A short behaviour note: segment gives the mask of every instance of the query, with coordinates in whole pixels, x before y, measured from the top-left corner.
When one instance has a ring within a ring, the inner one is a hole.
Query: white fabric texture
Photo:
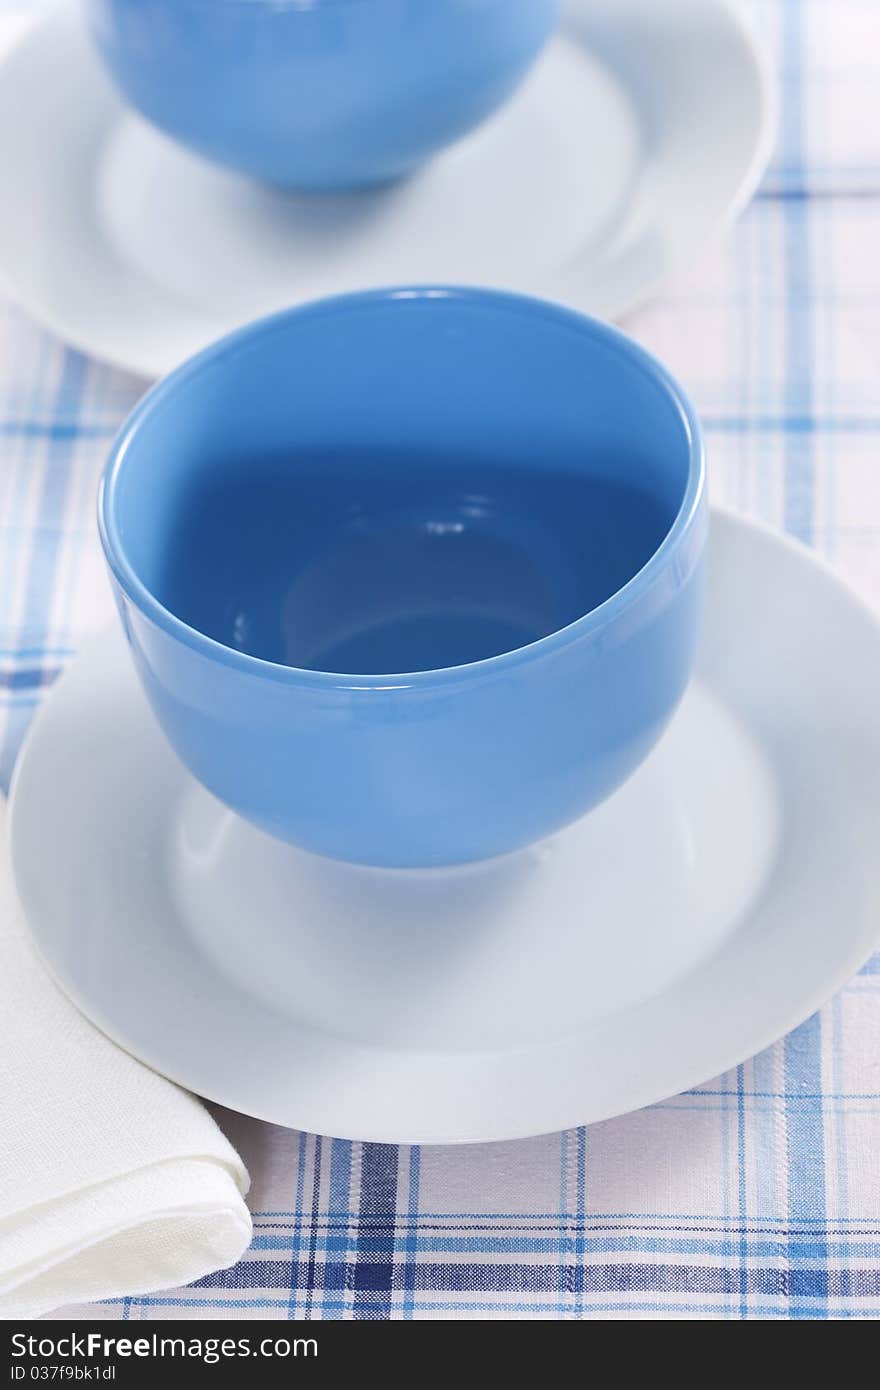
[[[5,844],[5,806],[0,806],[0,1033],[0,1318],[34,1317],[70,1302],[142,1293],[189,1281],[236,1262],[251,1242],[251,1220],[243,1198],[249,1181],[245,1167],[201,1103],[126,1054],[84,1019],[54,984],[29,942],[13,888]]]

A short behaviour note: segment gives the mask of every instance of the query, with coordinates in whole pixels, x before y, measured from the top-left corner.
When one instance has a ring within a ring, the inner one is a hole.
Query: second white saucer
[[[198,1093],[267,1120],[342,1137],[390,1141],[459,1142],[511,1138],[598,1120],[663,1098],[724,1071],[799,1023],[852,975],[872,949],[880,921],[880,624],[810,553],[756,526],[714,513],[707,609],[695,680],[665,737],[632,779],[596,812],[540,846],[502,860],[453,871],[376,871],[331,863],[282,845],[235,818],[193,782],[158,731],[120,637],[113,632],[81,655],[37,719],[17,769],[9,819],[14,873],[34,939],[63,987],[93,1021],[138,1058]]]
[[[710,236],[749,198],[767,161],[774,127],[772,82],[750,30],[726,0],[568,0],[563,26],[519,94],[497,117],[404,183],[382,192],[299,198],[258,186],[190,156],[125,109],[93,52],[75,9],[60,9],[25,36],[0,65],[0,182],[5,194],[0,230],[0,271],[10,295],[59,334],[91,354],[148,376],[160,375],[218,336],[261,314],[328,293],[392,283],[476,283],[539,293],[606,318],[619,317],[693,260]]]

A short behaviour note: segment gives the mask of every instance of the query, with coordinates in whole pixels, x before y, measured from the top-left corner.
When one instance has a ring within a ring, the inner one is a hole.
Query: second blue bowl
[[[155,387],[135,410],[113,449],[98,504],[102,539],[139,676],[166,734],[195,777],[232,809],[278,837],[322,854],[366,864],[409,867],[451,864],[501,854],[546,836],[596,805],[629,775],[657,740],[689,680],[700,610],[706,523],[703,450],[698,425],[682,392],[654,360],[614,329],[541,301],[484,290],[406,289],[339,297],[299,308],[244,329],[201,354]]]
[[[397,179],[478,124],[507,98],[538,53],[556,18],[560,0],[84,0],[90,28],[113,79],[133,106],[164,132],[211,160],[280,185],[314,190],[349,188]]]

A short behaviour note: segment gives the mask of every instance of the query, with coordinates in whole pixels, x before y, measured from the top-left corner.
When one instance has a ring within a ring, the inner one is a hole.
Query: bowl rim
[[[461,681],[475,674],[501,674],[535,658],[558,651],[604,627],[627,611],[654,586],[696,525],[706,493],[705,443],[697,414],[686,393],[673,376],[652,354],[616,327],[552,301],[502,290],[446,285],[414,285],[357,291],[314,300],[251,322],[203,349],[152,386],[128,415],[114,439],[98,488],[97,513],[99,536],[110,572],[127,598],[153,624],[197,653],[240,671],[284,684],[329,689],[409,689]],[[677,411],[688,445],[688,474],[680,505],[662,540],[642,567],[604,601],[566,625],[520,647],[469,663],[414,671],[363,675],[301,668],[272,661],[237,650],[196,629],[165,607],[140,578],[127,556],[116,519],[117,488],[131,446],[145,420],[188,386],[191,379],[216,366],[251,342],[286,330],[291,321],[354,311],[393,301],[450,300],[479,305],[486,309],[548,319],[597,341],[626,359],[659,388]]]

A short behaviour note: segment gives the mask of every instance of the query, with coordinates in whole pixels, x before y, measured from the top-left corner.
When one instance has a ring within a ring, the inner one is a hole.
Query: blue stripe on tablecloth
[[[575,1256],[587,1252],[579,1248],[583,1240],[586,1224],[586,1178],[587,1132],[586,1127],[582,1126],[577,1129],[575,1134],[576,1152],[575,1237]],[[578,1316],[583,1316],[585,1307],[582,1297],[577,1304],[576,1311]],[[579,1274],[583,1279],[583,1266]]]
[[[787,417],[810,420],[813,412],[813,360],[815,345],[811,294],[811,253],[808,203],[792,199],[785,201],[786,313],[786,363],[785,408]],[[787,1103],[788,1214],[793,1221],[804,1215],[822,1218],[825,1214],[824,1122],[820,1100],[805,1105]],[[805,163],[805,115],[802,75],[806,54],[804,27],[807,19],[800,0],[785,0],[783,11],[783,41],[788,80],[782,115],[782,145],[785,163],[796,165]],[[784,516],[785,529],[805,542],[812,542],[815,524],[815,485],[814,436],[811,430],[790,430],[786,433]],[[821,1020],[815,1016],[784,1041],[786,1091],[818,1093],[821,1089]],[[791,1317],[803,1316],[794,1297],[800,1281],[809,1277],[811,1294],[819,1311],[812,1316],[826,1316],[831,1274],[803,1267],[804,1257],[788,1249]],[[810,1262],[827,1259],[827,1245],[818,1236],[807,1257]]]
[[[555,1237],[526,1234],[464,1236],[455,1234],[429,1236],[412,1232],[410,1221],[402,1219],[403,1229],[392,1238],[394,1256],[415,1256],[423,1254],[554,1255],[572,1252],[580,1256],[617,1253],[660,1254],[670,1256],[705,1256],[748,1261],[779,1255],[779,1240],[745,1231],[714,1238],[633,1235],[612,1237],[580,1236],[572,1238],[567,1231]],[[817,1256],[815,1238],[811,1235],[787,1239],[787,1250],[802,1260],[816,1259],[824,1266],[827,1258],[880,1260],[880,1237],[873,1239],[825,1236],[823,1249]],[[302,1247],[328,1257],[328,1266],[336,1257],[359,1253],[358,1235],[341,1230],[338,1234],[320,1234],[302,1238]],[[296,1255],[300,1247],[288,1237],[256,1234],[251,1247],[253,1252],[283,1252]],[[327,1287],[345,1287],[346,1271],[341,1268],[328,1277]],[[400,1286],[406,1294],[410,1271],[401,1260]],[[566,1284],[564,1273],[559,1280],[560,1288]]]
[[[356,1238],[351,1230],[352,1215],[350,1211],[354,1145],[350,1141],[332,1140],[331,1147],[327,1221],[338,1223],[344,1231],[345,1245],[343,1249],[347,1252],[356,1246]],[[330,1287],[349,1287],[347,1259],[339,1261],[340,1268],[330,1273]],[[341,1311],[329,1311],[322,1301],[322,1315],[331,1320],[342,1317]],[[316,1236],[316,1250],[323,1252],[329,1248],[324,1237]],[[320,1216],[314,1224],[316,1233],[320,1230]]]
[[[804,1272],[804,1264],[818,1262],[826,1263],[828,1258],[828,1240],[821,1232],[825,1216],[825,1182],[824,1119],[821,1099],[813,1093],[820,1074],[821,1044],[821,1017],[815,1015],[784,1040],[786,1087],[793,1094],[800,1088],[813,1092],[807,1104],[796,1106],[786,1103],[788,1182],[788,1211],[790,1220],[797,1222],[807,1217],[817,1225],[817,1237],[805,1244],[789,1244],[788,1253],[792,1290]],[[826,1271],[824,1286],[819,1279],[812,1290],[814,1297],[828,1300],[831,1274]],[[791,1317],[800,1316],[793,1303]],[[827,1302],[822,1315],[827,1317]]]
[[[311,1319],[314,1311],[313,1302],[317,1287],[317,1271],[318,1267],[316,1246],[317,1238],[317,1218],[321,1204],[321,1166],[324,1141],[321,1136],[313,1136],[313,1147],[312,1202],[308,1232],[307,1253],[304,1274],[306,1294],[304,1318]],[[299,1265],[296,1279],[299,1281]]]
[[[26,583],[23,626],[30,639],[38,644],[49,641],[48,616],[54,596],[61,529],[67,513],[71,476],[68,440],[51,438],[47,442],[47,459],[43,474],[37,525]],[[89,361],[79,352],[65,347],[63,351],[60,378],[55,400],[55,410],[59,415],[75,417],[81,409],[84,385]]]
[[[789,202],[813,203],[833,200],[839,202],[841,196],[839,192],[833,189],[823,190],[804,188],[787,188],[770,193],[758,194],[759,198],[782,204]],[[874,189],[865,189],[864,191],[850,190],[846,196],[852,201],[877,201],[880,196]]]
[[[7,419],[0,421],[0,438],[14,438],[43,439],[66,442],[81,439],[112,438],[118,430],[119,422],[112,425],[91,424],[78,421],[61,422]]]
[[[740,1293],[741,1279],[736,1260],[733,1264],[677,1263],[625,1259],[574,1267],[574,1293],[581,1294],[636,1291],[731,1295]],[[494,1260],[478,1263],[447,1258],[441,1262],[424,1259],[415,1263],[414,1274],[416,1292],[558,1294],[565,1291],[558,1262]],[[880,1268],[870,1265],[842,1270],[827,1268],[827,1250],[818,1242],[812,1247],[811,1264],[803,1256],[785,1266],[749,1264],[746,1281],[748,1295],[755,1292],[791,1300],[793,1317],[797,1317],[797,1299],[811,1298],[815,1306],[833,1296],[853,1298],[880,1298]],[[357,1245],[358,1258],[354,1266],[355,1317],[382,1321],[390,1316],[393,1295],[403,1291],[403,1281],[394,1262],[393,1239],[372,1235]],[[233,1290],[258,1289],[288,1289],[294,1281],[306,1291],[314,1285],[313,1273],[293,1259],[248,1258],[231,1271],[221,1270],[198,1281],[192,1288]],[[335,1264],[324,1267],[324,1292],[342,1293],[346,1287]]]
[[[66,635],[48,630],[55,590],[57,564],[63,524],[67,510],[71,476],[68,439],[50,437],[45,442],[45,459],[43,464],[36,521],[31,533],[31,545],[26,568],[20,621],[9,628],[21,635],[28,647],[40,649]],[[81,410],[88,360],[74,349],[64,348],[60,350],[61,368],[52,406],[53,414],[65,418],[76,418]],[[0,787],[8,791],[15,759],[36,705],[36,697],[18,689],[18,703],[8,703],[5,731],[0,748]],[[27,468],[20,466],[16,480],[19,505],[27,478]],[[10,581],[7,573],[5,589]]]
[[[564,1316],[569,1310],[568,1303],[543,1301],[539,1303],[514,1301],[506,1298],[494,1302],[483,1300],[427,1300],[419,1304],[420,1313],[433,1315],[473,1313],[534,1316]],[[590,1302],[590,1315],[596,1317],[611,1314],[655,1313],[659,1316],[704,1314],[717,1317],[719,1309],[718,1303],[693,1301],[677,1302],[665,1298],[647,1302],[627,1297],[616,1301]],[[286,1306],[282,1300],[270,1297],[263,1299],[220,1299],[211,1303],[211,1309],[249,1311],[280,1309]],[[137,1301],[145,1307],[154,1307],[159,1311],[172,1308],[204,1311],[205,1305],[199,1300],[179,1295],[166,1298],[150,1296]],[[771,1304],[753,1303],[748,1311],[751,1318],[784,1319],[786,1315],[784,1308]],[[851,1308],[839,1310],[834,1316],[843,1319],[875,1318],[874,1310]],[[800,1310],[801,1317],[806,1318],[821,1316],[805,1301]],[[330,1302],[327,1306],[345,1312],[345,1302]]]
[[[397,1194],[398,1148],[389,1144],[362,1144],[361,1165],[361,1190],[357,1244],[357,1256],[352,1275],[354,1297],[353,1318],[364,1320],[387,1320],[391,1314],[391,1291],[395,1286],[394,1253],[395,1217]]]
[[[791,415],[765,416],[746,413],[735,415],[715,415],[703,411],[701,415],[701,424],[708,433],[716,432],[722,434],[759,433],[774,434],[869,434],[880,433],[880,415],[863,417],[843,416],[818,418],[814,415]]]
[[[415,1306],[415,1256],[418,1249],[418,1228],[421,1155],[419,1147],[414,1145],[410,1147],[408,1155],[408,1217],[405,1240],[405,1254],[403,1285],[404,1291],[403,1314],[404,1320],[412,1320]]]
[[[787,417],[808,420],[812,415],[812,356],[814,348],[810,272],[811,268],[808,207],[802,200],[792,200],[785,203],[786,370],[785,409]],[[804,162],[805,120],[801,71],[805,56],[801,0],[785,0],[783,11],[783,57],[789,71],[781,114],[781,140],[786,159],[793,164]],[[785,468],[784,528],[807,543],[812,542],[814,522],[814,481],[813,448],[810,431],[789,430],[786,437]]]
[[[744,1225],[737,1217],[716,1214],[704,1218],[669,1212],[639,1211],[634,1209],[626,1212],[597,1211],[589,1214],[592,1229],[604,1231],[626,1231],[626,1222],[663,1229],[666,1225],[676,1232],[704,1233],[738,1231],[758,1226],[761,1233],[796,1234],[819,1222],[833,1234],[838,1225],[845,1234],[849,1225],[856,1224],[867,1232],[875,1229],[880,1233],[880,1216],[863,1215],[847,1219],[803,1216],[796,1221],[763,1215],[748,1216]],[[550,1230],[568,1225],[568,1210],[526,1212],[520,1218],[514,1215],[462,1210],[445,1212],[428,1209],[421,1213],[420,1224],[424,1230],[454,1221],[461,1229],[506,1228],[521,1230],[525,1221],[530,1229],[541,1228]],[[280,1229],[303,1214],[292,1211],[256,1211],[252,1213],[254,1221]],[[359,1212],[351,1211],[339,1214],[335,1222],[367,1224]],[[329,1228],[333,1223],[326,1214],[319,1214],[317,1221]],[[406,1221],[407,1211],[391,1213],[397,1221]],[[388,1217],[384,1214],[376,1220],[386,1221]]]
[[[562,1234],[559,1243],[559,1288],[567,1289],[566,1273],[569,1263],[575,1256],[569,1228],[568,1172],[568,1153],[570,1142],[570,1131],[561,1131],[560,1136],[559,1165],[559,1184],[558,1191],[559,1213],[558,1220]],[[467,1229],[464,1225],[460,1225],[460,1229]]]
[[[75,647],[46,645],[37,647],[18,646],[14,647],[0,647],[0,661],[7,659],[13,659],[17,661],[40,658],[44,661],[57,657],[71,657],[75,651]]]
[[[303,1204],[305,1187],[306,1155],[308,1137],[300,1134],[297,1146],[295,1190],[295,1221],[292,1239],[294,1248],[298,1248],[298,1243],[301,1236],[305,1214]],[[299,1285],[298,1281],[291,1281],[288,1317],[293,1320],[300,1316],[298,1299]]]
[[[849,1183],[845,1123],[843,1116],[837,1111],[833,1123],[835,1176],[836,1180],[836,1205],[838,1213],[845,1218],[849,1209]],[[844,1010],[842,993],[838,993],[830,1004],[832,1036],[832,1081],[838,1092],[843,1086],[844,1049],[843,1018]],[[880,1248],[871,1253],[859,1254],[847,1253],[843,1258],[847,1260],[870,1258],[880,1265]],[[829,1256],[832,1252],[834,1242],[829,1239]],[[865,1242],[852,1242],[852,1245],[865,1245]]]
[[[747,1210],[746,1187],[746,1119],[744,1092],[744,1067],[741,1065],[736,1068],[736,1125],[737,1147],[737,1203],[740,1222],[744,1223]],[[739,1310],[741,1318],[746,1318],[748,1310],[748,1245],[744,1234],[740,1236],[739,1249]]]
[[[39,690],[53,682],[61,669],[55,664],[46,666],[26,667],[15,670],[0,670],[0,690],[4,691]]]

